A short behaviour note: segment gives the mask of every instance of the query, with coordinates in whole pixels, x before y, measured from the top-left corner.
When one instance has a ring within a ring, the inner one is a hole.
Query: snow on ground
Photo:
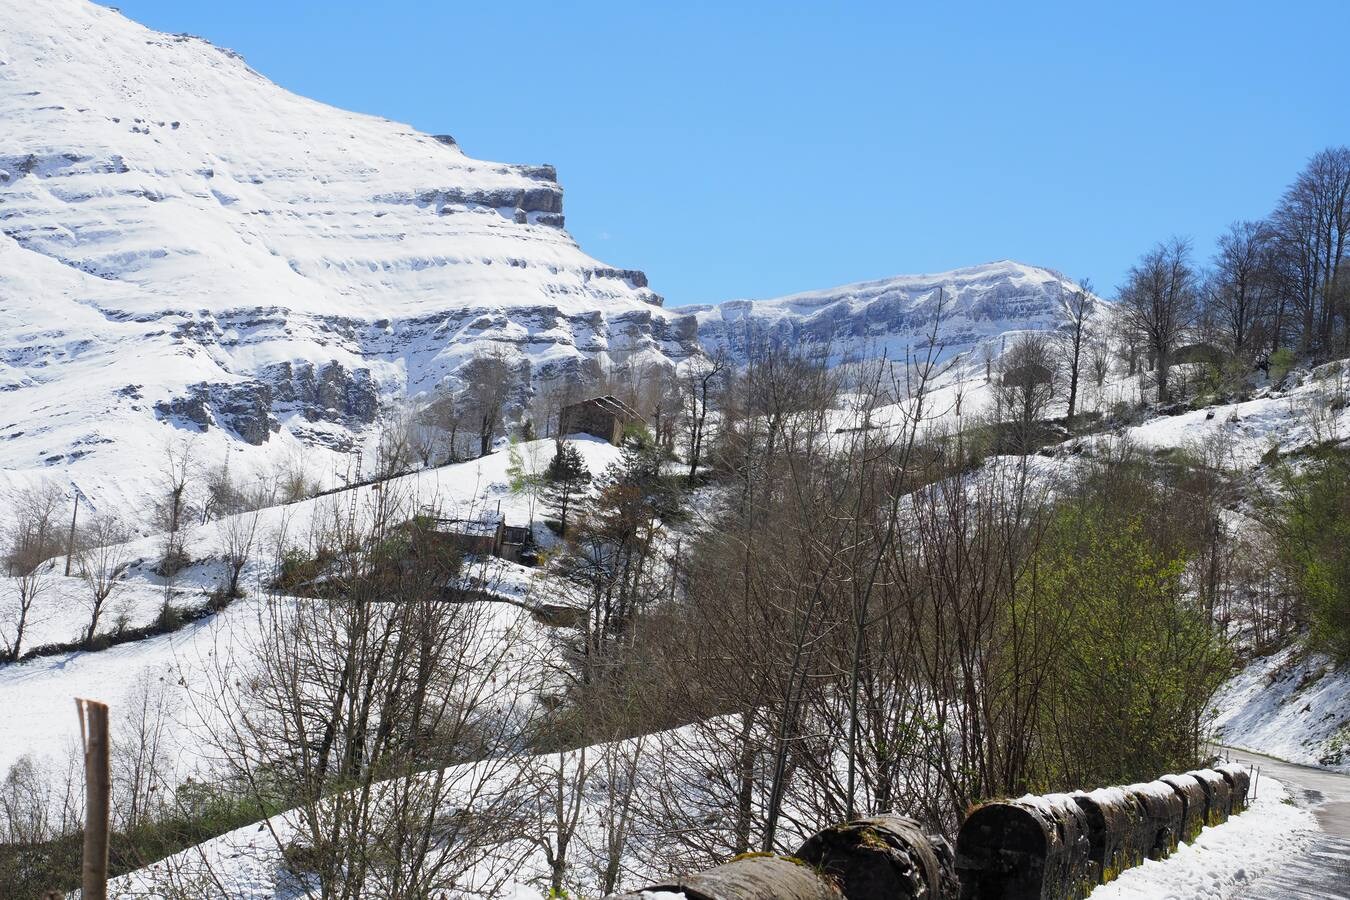
[[[1350,408],[1345,405],[1350,389],[1345,376],[1350,359],[1329,363],[1284,379],[1292,384],[1279,388],[1267,385],[1256,391],[1252,399],[1236,403],[1220,404],[1171,416],[1159,416],[1126,430],[1127,437],[1138,446],[1152,450],[1196,447],[1217,443],[1226,466],[1240,470],[1252,469],[1272,448],[1284,454],[1327,442],[1334,442],[1350,437]]]
[[[251,595],[221,612],[170,634],[93,651],[77,651],[0,666],[0,708],[25,711],[25,728],[0,728],[0,774],[25,753],[52,764],[62,763],[79,731],[72,698],[83,697],[111,703],[114,718],[144,681],[169,684],[178,712],[176,733],[186,755],[194,751],[186,733],[199,722],[186,696],[209,676],[220,656],[245,652],[260,628],[260,599],[279,540],[290,546],[304,546],[312,530],[335,512],[354,508],[358,517],[369,517],[377,495],[372,486],[245,514],[195,527],[186,533],[185,547],[198,562],[177,576],[175,605],[186,606],[218,585],[223,536],[230,523],[257,519],[253,561],[246,567],[242,581]],[[410,514],[421,506],[435,506],[444,515],[472,516],[500,505],[508,524],[526,524],[530,513],[530,498],[510,492],[508,472],[510,453],[504,449],[477,460],[419,472],[389,481],[382,489],[387,495],[404,494]],[[35,634],[24,646],[78,638],[86,613],[80,601],[83,586],[73,578],[55,578],[56,587],[34,604]],[[546,574],[494,560],[485,577],[490,591],[525,603],[552,602],[553,589]],[[163,599],[163,583],[146,565],[133,565],[120,595],[130,599],[137,621],[153,619]],[[618,458],[621,450],[598,439],[576,436],[569,441],[578,448],[591,471],[597,475]],[[552,457],[552,440],[521,445],[519,455],[528,470],[541,472]],[[501,604],[501,616],[543,641],[547,630],[519,607]],[[151,561],[160,550],[162,538],[153,535],[128,544],[127,557]]]
[[[1290,647],[1271,655],[1254,660],[1223,687],[1215,698],[1217,739],[1227,745],[1266,754],[1292,762],[1325,767],[1350,774],[1350,666],[1336,667],[1327,657]]]
[[[1126,870],[1118,879],[1091,892],[1091,900],[1218,900],[1235,895],[1252,880],[1295,856],[1311,842],[1318,829],[1313,813],[1290,804],[1288,791],[1276,780],[1263,776],[1257,786],[1257,797],[1248,810],[1217,826],[1206,827],[1191,845],[1184,844],[1165,861],[1146,860],[1142,865]]]
[[[33,603],[21,646],[21,651],[52,644],[70,644],[83,638],[91,619],[92,591],[79,577],[63,577],[59,569],[47,578]],[[165,601],[164,587],[146,582],[127,582],[121,584],[108,598],[101,613],[96,634],[102,636],[114,634],[120,628],[134,628],[150,624],[156,619]],[[0,575],[0,623],[12,622],[20,602],[18,578]],[[171,606],[182,608],[201,598],[194,592],[172,590]],[[12,629],[0,624],[0,637],[12,638]]]
[[[505,761],[491,760],[451,767],[440,773],[444,783],[452,786],[443,796],[448,809],[462,810],[496,793],[521,792],[519,838],[497,846],[458,882],[455,897],[491,897],[495,900],[537,900],[546,890],[549,869],[544,853],[533,838],[536,831],[545,835],[551,826],[558,770],[566,773],[568,784],[584,781],[577,831],[571,848],[568,886],[575,891],[597,862],[607,855],[605,817],[615,815],[623,790],[632,790],[635,808],[642,808],[647,792],[656,789],[669,774],[663,766],[647,764],[647,757],[681,743],[685,728],[563,753]],[[127,900],[173,900],[187,886],[192,897],[208,900],[269,900],[299,896],[280,849],[304,833],[293,813],[282,813],[265,822],[247,825],[111,882],[110,896]],[[625,883],[632,886],[667,874],[644,849],[662,836],[647,831],[653,822],[638,819],[619,864]],[[414,778],[433,779],[436,773],[421,773]],[[583,890],[578,896],[593,896],[595,891]]]
[[[214,655],[227,655],[246,644],[253,634],[251,623],[258,621],[256,600],[240,601],[219,615],[197,622],[175,633],[111,647],[97,652],[70,652],[0,667],[0,709],[23,710],[23,727],[0,729],[0,771],[5,770],[22,755],[31,755],[40,762],[59,765],[78,742],[79,729],[73,701],[77,697],[109,702],[116,734],[124,708],[129,707],[140,682],[167,686],[171,704],[182,712],[187,699],[183,689],[200,685]],[[192,744],[187,739],[188,718],[183,717],[169,738],[174,751],[188,751]],[[193,760],[183,760],[185,769],[191,770]]]

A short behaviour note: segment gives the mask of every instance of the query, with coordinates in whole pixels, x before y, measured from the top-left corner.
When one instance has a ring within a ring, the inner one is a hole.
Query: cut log
[[[939,835],[927,833],[916,820],[896,815],[883,815],[828,828],[808,839],[797,852],[797,856],[839,884],[847,900],[907,900],[912,897],[930,900],[957,900],[959,889],[951,846]]]
[[[1165,859],[1176,849],[1183,833],[1185,814],[1185,805],[1181,796],[1169,785],[1161,781],[1130,785],[1125,788],[1141,805],[1145,815],[1140,827],[1145,830],[1148,847],[1146,854],[1149,858],[1157,860]]]
[[[1201,783],[1206,795],[1206,813],[1205,822],[1209,825],[1217,825],[1227,821],[1231,810],[1231,788],[1227,779],[1218,771],[1211,769],[1199,769],[1187,773]]]
[[[698,874],[686,876],[674,881],[651,885],[622,895],[617,895],[609,900],[637,900],[646,892],[665,892],[683,895],[686,900],[845,900],[836,887],[801,860],[768,854],[749,854]]]
[[[956,864],[963,900],[998,898],[1010,900],[1073,900],[1086,897],[1098,880],[1095,866],[1091,860],[1087,818],[1074,800],[1064,793],[987,803],[970,814],[957,835]]]
[[[1189,843],[1196,838],[1206,823],[1207,805],[1207,796],[1204,788],[1196,778],[1189,774],[1182,775],[1165,775],[1159,780],[1169,785],[1180,798],[1183,804],[1183,822],[1179,841]]]
[[[1146,817],[1141,803],[1125,789],[1112,787],[1086,792],[1076,792],[1071,795],[1088,820],[1090,856],[1102,885],[1114,879],[1125,869],[1139,864],[1147,855],[1153,836],[1145,821]]]
[[[1237,763],[1226,763],[1215,767],[1215,771],[1219,772],[1229,783],[1231,795],[1230,814],[1238,814],[1248,807],[1251,779],[1251,772],[1248,767]]]

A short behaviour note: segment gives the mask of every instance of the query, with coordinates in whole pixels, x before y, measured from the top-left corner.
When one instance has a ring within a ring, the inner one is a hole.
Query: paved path
[[[1296,804],[1313,812],[1323,831],[1299,858],[1253,881],[1239,896],[1253,900],[1302,900],[1309,897],[1318,900],[1350,900],[1350,776],[1290,763],[1247,751],[1229,750],[1229,754],[1235,762],[1260,766],[1263,776],[1268,774],[1285,784]],[[1257,782],[1256,789],[1259,796],[1261,786]]]

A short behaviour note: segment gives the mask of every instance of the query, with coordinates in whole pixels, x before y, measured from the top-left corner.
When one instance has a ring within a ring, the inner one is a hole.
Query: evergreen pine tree
[[[591,475],[580,453],[575,446],[559,441],[554,456],[544,474],[545,482],[543,492],[545,504],[556,514],[559,521],[559,534],[566,535],[568,512],[575,506],[580,494],[591,480]]]

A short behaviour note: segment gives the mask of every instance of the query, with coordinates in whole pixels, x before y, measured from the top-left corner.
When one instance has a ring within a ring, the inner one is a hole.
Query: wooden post
[[[71,569],[71,558],[73,554],[73,546],[75,537],[76,525],[76,519],[78,512],[80,494],[76,488],[71,523],[68,536],[67,555],[65,563],[64,576],[69,577]]]
[[[86,788],[86,824],[84,833],[82,877],[82,900],[107,900],[108,855],[110,814],[110,753],[108,705],[95,701],[76,699],[79,714],[84,755]]]

